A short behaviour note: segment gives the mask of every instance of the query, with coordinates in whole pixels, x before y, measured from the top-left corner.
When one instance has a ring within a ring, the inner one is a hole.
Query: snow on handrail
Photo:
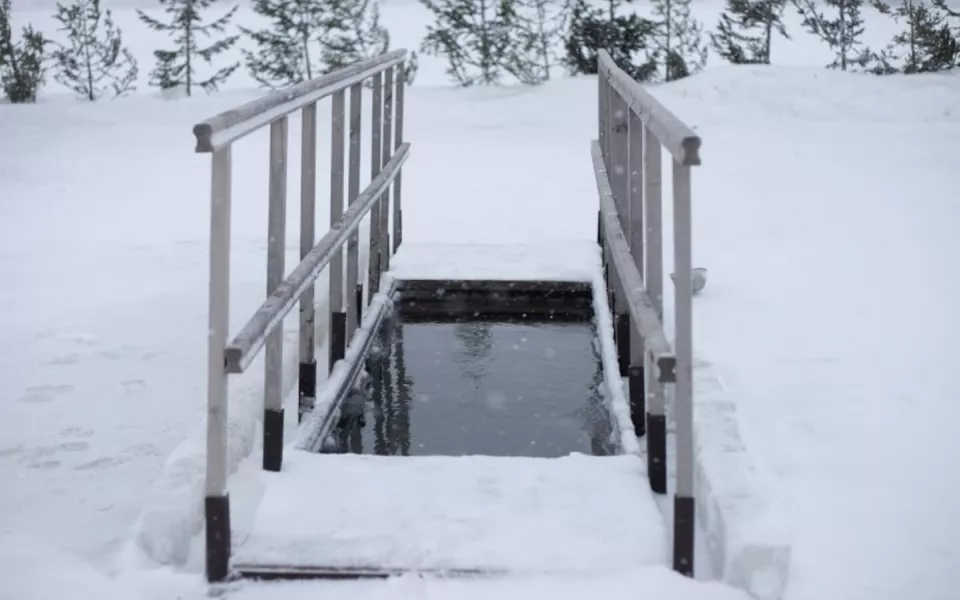
[[[306,81],[291,87],[279,90],[206,120],[194,126],[193,131],[196,138],[196,153],[211,153],[279,118],[351,86],[404,61],[407,55],[406,49],[400,49],[360,62],[317,78]]]
[[[625,101],[630,110],[634,112],[680,164],[687,166],[701,165],[699,150],[702,139],[688,126],[666,108],[637,82],[616,65],[606,50],[600,50],[598,56],[598,70]]]

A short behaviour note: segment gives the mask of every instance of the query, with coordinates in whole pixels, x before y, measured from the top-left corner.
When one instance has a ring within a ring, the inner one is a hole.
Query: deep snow
[[[781,45],[773,68],[710,68],[706,74],[655,89],[662,101],[699,130],[705,165],[694,170],[695,262],[710,268],[711,283],[695,301],[695,348],[738,402],[742,435],[775,492],[794,547],[788,600],[954,599],[960,588],[960,410],[953,375],[960,318],[949,308],[960,292],[955,224],[960,216],[960,74],[875,78],[821,70],[824,51],[803,32]],[[0,313],[0,597],[48,597],[9,582],[104,586],[96,597],[171,597],[166,585],[194,593],[195,578],[124,574],[112,581],[88,568],[114,574],[145,502],[156,504],[159,486],[172,484],[164,463],[175,452],[183,459],[171,487],[158,496],[188,512],[202,473],[195,447],[180,445],[202,429],[206,327],[207,160],[192,153],[191,124],[260,94],[239,76],[221,95],[166,102],[145,89],[137,97],[90,106],[53,93],[36,106],[0,106],[0,275],[10,288]],[[595,136],[595,79],[556,81],[539,89],[452,89],[443,86],[442,64],[423,58],[417,84],[408,93],[407,138],[414,144],[404,176],[405,239],[419,242],[582,242],[594,239],[595,184],[589,163],[588,140]],[[259,302],[264,289],[266,140],[258,133],[236,148],[232,301],[234,331]],[[383,7],[397,45],[415,48],[428,17],[417,4],[390,1]],[[155,34],[143,35],[132,11],[118,8],[118,19],[144,68]],[[254,415],[260,388],[258,370],[235,385],[234,401]],[[404,591],[403,597],[475,593],[459,584]],[[296,219],[291,216],[287,265],[296,264]],[[637,576],[649,585],[683,585],[660,575]],[[39,23],[49,12],[18,12],[16,18]],[[291,167],[289,197],[296,198],[299,172]],[[710,26],[721,3],[701,7]],[[47,560],[43,548],[54,548],[62,557]],[[606,583],[609,589],[632,589],[627,582]],[[397,593],[390,583],[369,593]],[[252,426],[240,432],[252,446]]]

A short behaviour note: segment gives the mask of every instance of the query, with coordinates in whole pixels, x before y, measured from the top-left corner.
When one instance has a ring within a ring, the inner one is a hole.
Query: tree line
[[[960,14],[941,0],[898,0],[894,5],[881,0],[728,0],[713,33],[705,34],[703,24],[692,16],[691,0],[650,0],[650,17],[637,16],[628,0],[435,0],[419,0],[434,16],[419,51],[446,60],[448,77],[458,85],[495,84],[510,78],[526,84],[539,84],[558,74],[596,74],[598,50],[606,49],[618,65],[640,82],[673,81],[693,74],[705,67],[710,51],[731,64],[770,64],[774,42],[791,38],[782,18],[789,8],[799,13],[802,28],[831,48],[833,59],[826,67],[879,74],[935,72],[960,67]],[[281,89],[389,50],[390,34],[381,23],[377,0],[254,0],[253,10],[269,24],[259,30],[231,26],[238,6],[216,13],[213,0],[159,0],[163,18],[137,11],[141,22],[169,37],[169,47],[155,50],[148,83],[163,90],[177,89],[190,96],[197,90],[214,91],[244,64],[252,77],[264,87]],[[109,11],[101,9],[100,0],[75,0],[57,3],[55,17],[66,42],[54,43],[28,24],[15,39],[11,24],[11,0],[0,0],[0,87],[9,102],[33,102],[51,70],[55,80],[91,101],[134,91],[139,69]],[[869,6],[899,23],[902,29],[884,47],[872,48],[865,45],[863,9]],[[242,61],[223,61],[220,55],[234,47],[243,35],[255,43],[241,51]],[[409,63],[408,81],[416,75],[416,52]]]

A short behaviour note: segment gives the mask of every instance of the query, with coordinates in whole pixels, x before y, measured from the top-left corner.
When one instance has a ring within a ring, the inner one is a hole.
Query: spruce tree
[[[323,52],[323,62],[327,72],[333,71],[363,60],[377,56],[388,51],[390,44],[389,32],[380,22],[379,5],[375,2],[371,4],[369,0],[333,0],[330,18],[338,26],[331,30]]]
[[[954,10],[946,4],[946,0],[933,0],[933,6],[943,14],[946,23],[945,26],[946,32],[941,34],[943,50],[948,53],[951,45],[956,49],[960,44],[960,10]],[[953,66],[960,67],[960,49]]]
[[[591,5],[585,0],[575,0],[570,18],[570,27],[565,43],[565,55],[564,62],[571,74],[596,74],[598,70],[598,54],[601,49],[608,51],[615,64],[637,81],[646,82],[656,77],[658,69],[655,46],[652,39],[658,27],[654,21],[640,17],[634,13],[620,14],[621,0],[609,0],[603,9]]]
[[[30,25],[23,27],[20,41],[14,41],[11,19],[11,0],[0,0],[0,86],[2,86],[4,96],[12,103],[22,103],[35,102],[37,94],[45,82],[46,65],[45,65],[47,40]]]
[[[835,60],[829,64],[827,68],[838,68],[845,71],[851,66],[865,66],[870,56],[869,50],[861,43],[865,27],[861,11],[865,0],[822,0],[823,5],[831,9],[833,13],[832,18],[817,8],[818,0],[793,0],[802,20],[802,26],[826,43],[835,54]]]
[[[525,57],[526,74],[525,78],[528,83],[538,83],[551,79],[553,69],[561,60],[558,52],[571,10],[571,3],[567,0],[520,0],[517,24],[517,45]]]
[[[62,45],[52,54],[56,67],[55,80],[91,101],[95,101],[109,92],[116,97],[134,90],[138,69],[136,62],[128,48],[123,46],[121,31],[114,25],[110,10],[101,11],[100,0],[76,0],[68,6],[58,2],[55,18],[63,25],[59,30],[67,33],[68,45]]]
[[[337,23],[329,16],[331,5],[327,0],[254,0],[254,12],[270,21],[271,26],[256,31],[242,28],[243,32],[251,37],[257,45],[256,53],[243,49],[246,65],[254,79],[264,86],[273,88],[290,86],[316,77],[324,71],[322,57],[325,48],[323,42]]]
[[[207,91],[216,90],[239,66],[239,62],[217,69],[207,78],[197,78],[197,65],[198,59],[210,66],[214,58],[233,47],[240,35],[223,36],[206,46],[201,44],[215,34],[223,34],[237,10],[236,6],[220,17],[206,24],[199,13],[209,8],[216,0],[159,0],[169,18],[168,22],[164,23],[137,10],[140,19],[152,29],[166,33],[174,38],[175,50],[154,50],[156,64],[151,74],[150,84],[165,90],[183,87],[187,96],[191,96],[195,86]]]
[[[948,21],[949,14],[935,6],[929,6],[921,0],[901,0],[900,4],[893,8],[881,1],[875,0],[874,5],[881,13],[890,15],[898,22],[903,22],[907,27],[895,36],[886,51],[891,59],[902,58],[902,63],[899,70],[906,74],[936,72],[952,68],[960,61],[960,45],[951,33]]]
[[[654,13],[658,27],[656,37],[659,57],[663,65],[663,77],[667,82],[686,77],[703,69],[707,59],[707,48],[703,41],[703,28],[701,23],[692,17],[690,6],[691,0],[654,0]]]
[[[734,64],[770,64],[773,36],[775,32],[786,39],[790,39],[782,19],[782,14],[787,0],[727,0],[727,8],[722,14],[715,33],[710,34],[711,44],[718,55]]]
[[[448,63],[447,74],[461,86],[498,83],[508,74],[523,78],[523,62],[514,43],[513,31],[516,25],[516,0],[420,0],[434,14],[435,23],[428,26],[428,32],[421,45],[421,50],[424,54],[445,57]]]

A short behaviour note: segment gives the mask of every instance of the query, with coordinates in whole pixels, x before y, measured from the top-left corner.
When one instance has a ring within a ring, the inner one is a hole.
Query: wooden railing
[[[299,303],[299,387],[301,411],[310,411],[315,398],[317,380],[314,282],[329,265],[329,316],[330,351],[328,369],[345,356],[347,343],[360,324],[364,301],[363,280],[368,279],[368,302],[379,289],[380,279],[402,239],[401,168],[409,153],[409,144],[403,141],[403,127],[406,50],[396,50],[264,97],[195,125],[196,152],[212,154],[208,361],[207,453],[205,499],[206,533],[206,570],[208,581],[223,581],[228,576],[231,544],[230,510],[227,491],[228,469],[228,375],[243,373],[265,347],[263,469],[279,472],[283,459],[282,328],[283,318]],[[231,153],[234,142],[264,126],[270,129],[269,178],[269,202],[266,300],[228,344],[230,275]],[[284,262],[288,152],[288,114],[301,111],[300,263],[286,276]],[[330,157],[330,229],[315,243],[317,152],[317,102],[332,95],[332,135]],[[368,81],[372,88],[371,182],[360,191],[362,96]],[[359,272],[359,224],[370,213],[368,275],[362,279]],[[346,117],[346,90],[350,89],[349,122]],[[344,211],[344,182],[349,206]],[[343,245],[347,244],[345,278]],[[393,198],[391,247],[391,185]],[[345,136],[348,127],[348,154]]]
[[[649,482],[654,493],[667,494],[667,453],[666,386],[672,385],[673,416],[676,422],[676,472],[673,535],[673,568],[682,574],[693,576],[695,525],[692,359],[691,166],[700,165],[700,138],[614,63],[606,51],[599,52],[599,140],[592,143],[592,155],[600,199],[599,234],[610,304],[614,312],[614,324],[621,377],[627,377],[632,419],[637,434],[646,436]],[[675,307],[673,345],[669,341],[663,325],[662,175],[662,147],[672,156]]]

